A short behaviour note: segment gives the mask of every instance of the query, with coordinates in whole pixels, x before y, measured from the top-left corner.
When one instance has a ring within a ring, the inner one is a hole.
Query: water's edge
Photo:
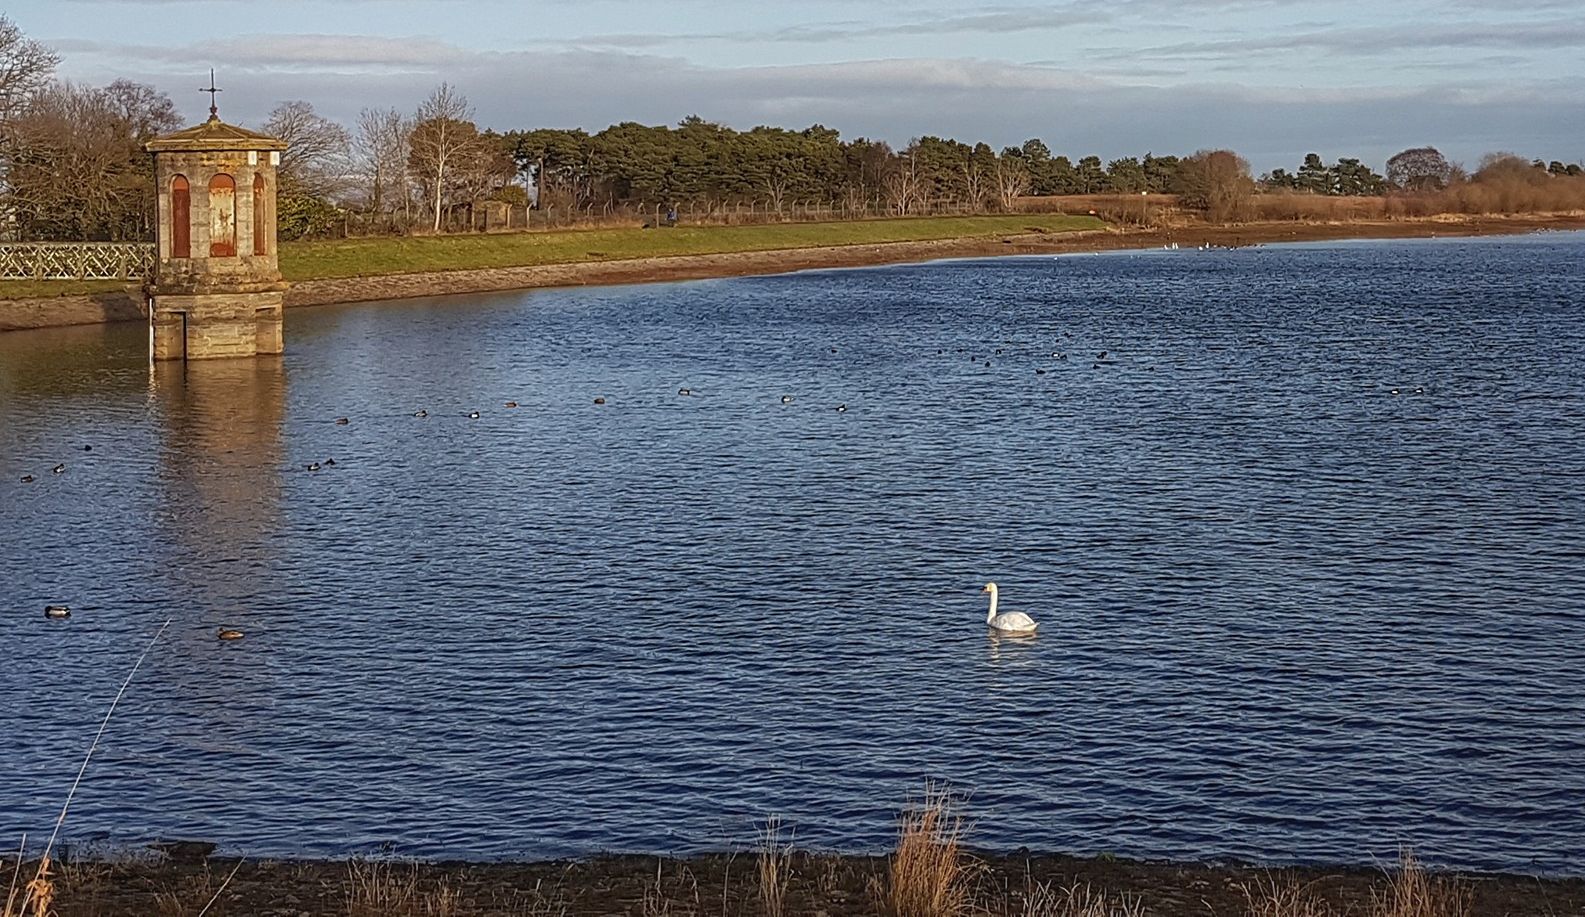
[[[285,296],[289,308],[414,299],[439,296],[587,286],[612,286],[793,273],[798,271],[918,263],[965,258],[1152,249],[1175,243],[1184,247],[1261,245],[1329,241],[1489,236],[1585,229],[1585,216],[1538,216],[1482,218],[1449,222],[1433,219],[1380,222],[1346,222],[1319,224],[1266,223],[1225,226],[1200,226],[1139,232],[1080,231],[1055,235],[1031,234],[988,239],[983,237],[607,261],[295,281]],[[147,320],[146,304],[138,286],[121,291],[69,296],[0,300],[0,332]]]

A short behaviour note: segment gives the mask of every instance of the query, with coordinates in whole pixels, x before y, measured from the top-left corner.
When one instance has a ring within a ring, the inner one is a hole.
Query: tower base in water
[[[277,289],[194,293],[153,293],[150,299],[151,355],[155,361],[190,360],[280,354],[284,348],[283,323],[283,295],[286,284],[276,284]]]

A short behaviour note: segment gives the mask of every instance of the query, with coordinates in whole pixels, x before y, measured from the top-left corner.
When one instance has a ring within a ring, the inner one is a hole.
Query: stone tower
[[[150,141],[144,148],[153,155],[158,195],[156,271],[149,288],[152,357],[157,361],[280,354],[283,350],[282,309],[285,288],[278,268],[276,229],[277,169],[285,142],[221,122],[213,105],[207,122]]]

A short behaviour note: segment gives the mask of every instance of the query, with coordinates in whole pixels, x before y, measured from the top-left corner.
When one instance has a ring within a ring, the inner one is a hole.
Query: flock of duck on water
[[[988,582],[980,592],[989,596],[989,607],[986,620],[987,626],[994,632],[1005,635],[1033,636],[1039,624],[1023,611],[998,612],[999,590],[995,582]],[[44,610],[45,618],[53,620],[65,620],[71,617],[71,608],[63,604],[48,604]],[[222,627],[217,630],[217,639],[224,641],[240,640],[245,636],[244,632],[236,628]],[[335,458],[328,458],[321,462],[310,462],[304,467],[311,473],[336,465]],[[65,474],[65,463],[59,463],[50,470],[55,475]],[[785,394],[780,397],[780,404],[787,405],[794,403],[794,396]],[[338,417],[333,422],[339,426],[350,425],[350,417]],[[1097,356],[1097,365],[1107,362],[1108,353],[1102,350]],[[694,392],[686,386],[678,389],[678,396],[691,396]],[[416,418],[428,418],[428,410],[420,409],[411,415]],[[32,474],[24,474],[20,480],[24,484],[36,481]],[[1067,354],[1057,351],[1050,354],[1054,359],[1067,360]],[[470,419],[480,419],[481,413],[474,409],[465,415]],[[840,414],[848,411],[846,403],[839,403],[834,410]],[[594,397],[594,405],[605,405],[608,401],[603,397]],[[520,407],[516,401],[505,401],[504,406],[509,409]],[[83,451],[92,451],[92,445],[83,445]],[[1044,374],[1046,370],[1036,369],[1037,374]],[[980,359],[976,356],[970,356],[976,363]],[[999,349],[995,352],[999,355],[1003,352]]]
[[[1039,625],[1027,614],[1021,611],[998,612],[999,590],[995,582],[988,582],[980,592],[989,595],[989,608],[986,620],[987,626],[992,630],[1003,635],[1033,636]],[[71,617],[70,607],[62,604],[49,604],[44,609],[45,617],[52,620],[63,620]],[[234,628],[220,627],[216,637],[224,642],[242,639],[246,633]]]

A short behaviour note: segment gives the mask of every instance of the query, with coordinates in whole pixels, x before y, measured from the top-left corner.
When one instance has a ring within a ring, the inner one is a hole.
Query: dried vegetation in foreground
[[[195,856],[161,858],[146,854],[39,862],[12,856],[0,861],[10,880],[0,917],[485,917],[578,917],[583,914],[634,917],[1119,917],[1562,917],[1585,914],[1585,878],[1546,880],[1512,875],[1452,876],[1428,872],[1407,849],[1394,869],[1342,868],[1257,869],[1252,867],[1053,856],[979,854],[966,849],[961,801],[940,789],[928,788],[922,800],[901,814],[896,848],[886,857],[844,856],[797,850],[781,822],[773,817],[762,828],[751,860],[734,853],[681,859],[623,856],[534,863],[433,863],[398,859],[262,862]]]
[[[790,849],[779,841],[773,883],[761,871],[768,846],[750,854],[701,856],[683,860],[630,856],[524,864],[427,863],[395,860],[173,863],[145,857],[56,866],[48,898],[35,898],[21,911],[14,895],[3,917],[475,917],[577,917],[601,915],[644,917],[886,917],[904,913],[933,917],[1485,917],[1573,917],[1585,913],[1585,879],[1540,880],[1518,876],[1475,876],[1459,879],[1428,872],[1410,858],[1394,869],[1259,869],[1182,863],[1145,863],[1108,858],[980,855],[960,849],[950,858],[941,846],[898,864],[900,849],[889,857],[835,856]],[[939,843],[950,835],[916,835],[910,844]],[[937,817],[937,827],[950,829],[951,821]],[[24,882],[34,863],[21,869]]]

